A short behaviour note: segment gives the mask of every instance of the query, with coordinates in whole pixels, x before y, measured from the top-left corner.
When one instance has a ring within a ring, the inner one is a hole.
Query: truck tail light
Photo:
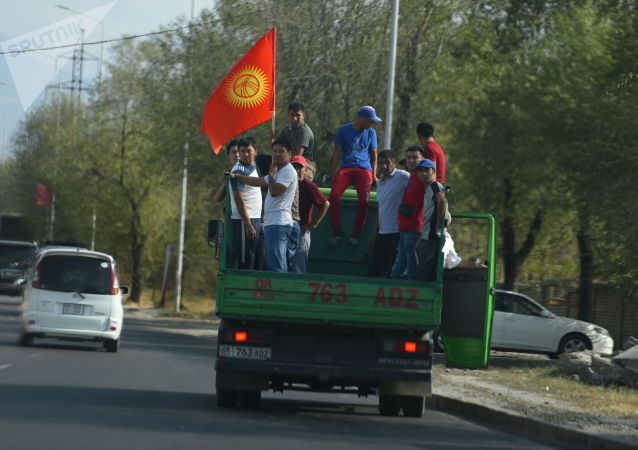
[[[385,352],[396,353],[431,353],[430,342],[415,341],[393,340],[385,340],[384,343],[383,348]]]
[[[230,344],[235,343],[258,345],[272,345],[272,335],[270,331],[258,329],[234,329],[225,329],[221,336],[221,342]]]

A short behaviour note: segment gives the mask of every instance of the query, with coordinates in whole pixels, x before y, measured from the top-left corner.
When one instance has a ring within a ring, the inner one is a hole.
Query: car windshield
[[[38,267],[42,289],[58,291],[108,295],[111,293],[111,275],[110,262],[104,259],[92,257],[71,255],[51,255],[43,258]]]
[[[35,251],[35,247],[31,246],[18,245],[8,244],[0,244],[0,261],[4,264],[5,263],[22,262],[20,263],[29,262],[33,258]]]

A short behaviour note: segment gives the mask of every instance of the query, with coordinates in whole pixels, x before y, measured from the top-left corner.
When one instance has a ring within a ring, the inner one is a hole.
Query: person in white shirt
[[[259,187],[248,185],[237,178],[230,179],[231,195],[232,260],[231,264],[239,269],[254,270],[259,268],[258,253],[262,225],[261,221],[262,211],[262,193]],[[253,139],[240,139],[238,143],[240,160],[231,168],[231,173],[257,178],[258,174],[255,163],[256,151]]]
[[[399,240],[398,215],[399,207],[410,179],[410,174],[406,171],[396,169],[397,163],[396,153],[386,149],[378,154],[379,181],[377,183],[378,218],[376,228],[369,241],[369,246],[373,248],[372,258],[369,265],[368,272],[368,277],[388,277],[394,261]]]
[[[288,143],[283,141],[275,141],[272,145],[272,163],[268,174],[264,179],[231,173],[231,177],[240,179],[245,184],[258,187],[268,187],[268,191],[264,205],[263,225],[264,235],[264,244],[267,270],[279,272],[289,272],[289,264],[287,253],[288,243],[290,239],[293,226],[293,220],[291,210],[297,188],[297,173],[290,162],[291,156],[291,149]]]

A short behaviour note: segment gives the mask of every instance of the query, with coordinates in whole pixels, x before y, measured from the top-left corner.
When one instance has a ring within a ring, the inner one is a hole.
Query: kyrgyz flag
[[[240,61],[236,63],[219,84],[208,100],[205,109],[201,127],[202,131],[208,135],[214,152],[218,154],[224,144],[239,134],[272,118],[275,107],[276,34],[277,29],[273,28],[256,43]]]

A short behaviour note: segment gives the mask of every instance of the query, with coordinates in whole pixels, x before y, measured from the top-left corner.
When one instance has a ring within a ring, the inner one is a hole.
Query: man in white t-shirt
[[[275,141],[272,145],[272,163],[268,175],[262,179],[238,174],[231,174],[231,178],[237,178],[246,184],[258,187],[268,187],[268,191],[264,205],[263,226],[264,234],[264,244],[266,259],[266,266],[268,270],[279,272],[289,272],[289,262],[287,256],[287,250],[293,226],[293,220],[291,211],[298,183],[296,171],[290,162],[291,156],[291,148],[287,142]]]
[[[259,268],[258,251],[262,225],[261,221],[262,209],[262,193],[259,187],[248,185],[237,178],[231,178],[230,182],[231,192],[231,198],[232,256],[232,265],[240,269],[255,270]],[[231,173],[258,178],[257,169],[255,163],[256,149],[252,140],[240,139],[238,143],[240,160],[231,168]]]

